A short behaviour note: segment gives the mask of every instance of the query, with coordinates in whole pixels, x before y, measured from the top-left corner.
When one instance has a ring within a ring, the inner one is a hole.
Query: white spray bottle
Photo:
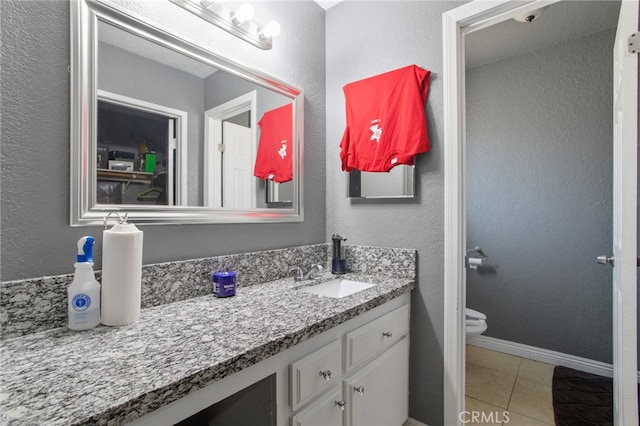
[[[78,247],[77,262],[74,264],[75,270],[73,281],[68,288],[68,327],[73,330],[84,330],[92,328],[101,323],[100,308],[100,284],[96,281],[93,266],[93,246],[95,242],[94,238],[90,236],[84,236],[77,243]]]

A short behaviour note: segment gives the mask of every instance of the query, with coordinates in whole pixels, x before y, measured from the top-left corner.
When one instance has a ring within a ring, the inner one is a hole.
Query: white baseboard
[[[481,335],[467,341],[468,344],[533,360],[557,366],[563,366],[598,375],[608,377],[613,377],[613,367],[611,364],[545,349],[490,337]],[[640,381],[640,372],[638,372],[638,381]]]
[[[426,424],[411,418],[409,418],[404,424],[403,426],[428,426]]]

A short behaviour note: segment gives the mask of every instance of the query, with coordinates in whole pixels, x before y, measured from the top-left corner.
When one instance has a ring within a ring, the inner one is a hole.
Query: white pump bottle
[[[74,264],[75,270],[73,281],[68,288],[68,328],[75,330],[86,330],[97,326],[101,322],[100,309],[100,284],[96,281],[93,266],[93,246],[95,242],[94,238],[90,236],[84,236],[78,242],[78,247],[77,262]]]

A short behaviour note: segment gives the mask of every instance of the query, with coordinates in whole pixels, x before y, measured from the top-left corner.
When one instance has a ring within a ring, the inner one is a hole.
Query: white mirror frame
[[[141,17],[133,15],[115,5],[95,0],[73,0],[70,7],[71,23],[71,105],[70,226],[102,225],[105,215],[111,211],[127,212],[130,222],[145,224],[241,223],[303,222],[303,134],[304,100],[302,91],[272,77],[229,60],[205,47],[188,40]],[[193,206],[152,206],[97,204],[96,142],[97,128],[97,30],[98,18],[131,33],[145,38],[178,52],[272,90],[291,99],[293,103],[294,117],[293,127],[295,154],[293,159],[294,193],[292,206],[288,208],[260,208],[237,210]]]

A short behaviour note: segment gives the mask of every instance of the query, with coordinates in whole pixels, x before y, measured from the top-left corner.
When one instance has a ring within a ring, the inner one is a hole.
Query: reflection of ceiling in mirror
[[[218,69],[167,48],[103,22],[99,22],[98,30],[99,36],[99,41],[128,51],[139,56],[158,62],[171,67],[191,74],[203,79],[215,73]]]
[[[550,5],[540,16],[530,23],[525,23],[510,19],[469,34],[465,38],[466,68],[471,68],[556,45],[581,37],[616,28],[620,5],[620,0],[592,1],[574,1],[566,0]]]

